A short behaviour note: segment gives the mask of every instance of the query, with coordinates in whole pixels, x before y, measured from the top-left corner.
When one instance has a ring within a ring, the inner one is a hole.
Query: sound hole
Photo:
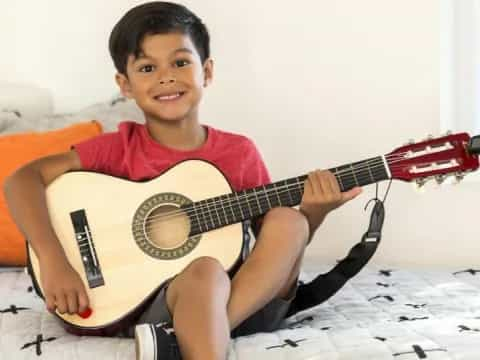
[[[190,223],[189,218],[186,213],[181,210],[175,205],[168,204],[166,205],[161,205],[155,208],[149,213],[145,219],[145,231],[147,238],[155,247],[166,250],[176,248],[184,244],[188,240],[188,236],[190,232]]]

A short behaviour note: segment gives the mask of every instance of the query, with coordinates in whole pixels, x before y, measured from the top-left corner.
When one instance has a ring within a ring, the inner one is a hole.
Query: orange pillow
[[[3,185],[5,178],[11,174],[18,168],[30,161],[52,154],[68,151],[72,145],[102,133],[102,127],[100,123],[96,121],[89,121],[91,122],[79,123],[61,129],[44,132],[32,132],[0,136],[0,154],[1,158],[0,163],[0,265],[26,265],[26,244],[23,236],[16,226],[8,211],[3,191]]]

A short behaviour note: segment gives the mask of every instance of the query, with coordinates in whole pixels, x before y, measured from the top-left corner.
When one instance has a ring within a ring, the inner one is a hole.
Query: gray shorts
[[[238,326],[231,333],[231,337],[233,338],[259,332],[270,332],[278,329],[286,315],[292,301],[295,298],[298,286],[298,278],[285,298],[274,298],[262,308],[253,314]],[[166,290],[171,279],[161,287],[142,313],[135,322],[118,336],[123,336],[134,337],[134,329],[136,325],[145,323],[156,324],[164,322],[173,323],[172,316],[167,308],[166,297]],[[250,222],[244,222],[244,240],[242,252],[242,259],[246,259],[250,250],[250,239],[253,235],[249,230]],[[229,274],[231,279],[238,270],[238,266],[243,265],[243,260],[236,264]]]
[[[291,303],[295,296],[298,286],[298,280],[290,290],[285,299],[281,298],[274,298],[262,308],[245,320],[231,332],[231,337],[234,338],[240,336],[244,336],[259,332],[271,332],[278,329],[286,315]],[[145,310],[140,316],[121,336],[134,337],[134,327],[139,324],[147,323],[152,324],[156,324],[164,322],[173,323],[172,315],[169,312],[166,301],[166,292],[169,281],[159,290]]]

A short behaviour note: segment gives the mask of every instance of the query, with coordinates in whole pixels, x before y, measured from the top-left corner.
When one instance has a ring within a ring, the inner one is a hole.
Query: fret
[[[250,204],[249,200],[249,195],[247,194],[247,190],[244,190],[243,193],[244,198],[245,202],[246,203],[250,214],[250,218],[252,218],[254,217],[254,213]]]
[[[379,173],[379,180],[385,180],[390,178],[389,172],[388,165],[384,159],[383,157],[378,157],[376,158],[379,165],[375,166],[378,168],[378,167],[381,168],[375,171],[377,173]]]
[[[383,172],[383,165],[379,157],[375,158],[372,158],[362,162],[360,162],[363,173],[361,182],[361,186],[380,181],[385,179]],[[376,170],[372,172],[370,164],[373,163]],[[378,178],[374,175],[379,174]]]
[[[234,201],[235,201],[231,195],[226,195],[226,196],[228,199],[227,207],[229,207],[232,215],[232,222],[236,221],[240,217],[236,215],[233,207]]]
[[[354,180],[352,172],[350,170],[351,165],[345,165],[339,167],[341,181],[343,185],[344,189],[344,191],[347,191],[354,187],[355,187],[356,181]]]
[[[359,186],[359,183],[355,173],[355,171],[353,167],[353,164],[350,164],[350,168],[352,169],[352,175],[357,186]]]
[[[367,162],[367,167],[370,177],[372,181],[372,183],[375,183],[376,181],[371,170],[370,165],[368,160]]]
[[[338,169],[338,167],[335,167],[333,173],[334,173],[340,187],[341,192],[345,191],[345,187],[344,186],[340,175]]]
[[[211,211],[208,203],[208,199],[207,199],[203,202],[205,202],[205,205],[208,213],[206,214],[210,215],[210,220],[212,225],[212,229],[215,229],[215,223],[213,217],[213,215]]]
[[[282,203],[280,196],[278,192],[278,188],[277,186],[273,186],[273,187],[275,191],[276,197],[277,197],[279,206],[283,206]]]
[[[354,174],[355,176],[357,186],[362,186],[369,183],[368,175],[367,173],[368,171],[365,165],[365,162],[361,162],[353,163]]]
[[[258,206],[258,212],[260,215],[263,211],[262,212],[262,207],[259,201],[257,193],[255,188],[254,187],[253,191],[256,201],[256,202]]]
[[[303,193],[304,182],[299,178],[301,177],[296,177],[295,180],[296,180],[295,185],[295,195],[299,198],[294,201],[300,203]]]
[[[211,204],[215,211],[215,213],[217,216],[218,222],[218,226],[215,227],[219,227],[223,225],[223,224],[218,211],[218,198],[213,198],[209,200],[211,200]]]
[[[267,198],[266,198],[268,205],[268,209],[271,209],[276,207],[281,206],[281,200],[279,197],[277,189],[277,184],[271,183],[272,184],[263,185],[263,192]]]
[[[273,208],[269,198],[269,193],[268,193],[266,188],[264,184],[262,187],[263,187],[264,193],[266,197],[268,203],[269,209],[272,209]]]
[[[289,184],[288,186],[288,180],[285,180],[284,182],[285,188],[284,192],[285,191],[286,191],[290,200],[289,204],[293,204],[294,203],[289,187],[288,189]]]
[[[259,216],[260,214],[264,214],[267,212],[271,209],[270,204],[270,202],[267,196],[267,193],[261,188],[263,187],[258,187],[257,189],[257,193],[260,204],[260,207],[261,211],[259,212]]]
[[[236,198],[238,207],[239,207],[242,218],[243,219],[245,219],[246,218],[243,212],[243,211],[240,200],[239,199],[238,194],[236,191],[234,194]]]
[[[360,186],[368,185],[368,184],[372,183],[371,178],[369,166],[370,161],[372,161],[372,159],[370,159],[365,161],[354,163],[359,165],[356,166]]]
[[[203,232],[202,228],[201,227],[201,222],[199,218],[198,213],[196,209],[194,204],[192,204],[186,207],[187,210],[189,206],[190,207],[193,209],[194,216],[196,217],[197,225],[198,223],[198,228],[199,232]],[[188,213],[188,209],[186,212]]]
[[[344,165],[333,169],[337,172],[339,184],[341,187],[342,191],[346,191],[356,186],[363,186],[383,180],[388,179],[388,175],[385,170],[383,163],[381,161],[381,157],[376,157],[346,165]]]
[[[226,212],[224,205],[224,199],[228,199],[228,196],[224,195],[223,195],[219,197],[219,201],[225,218],[225,225],[228,224],[229,224],[229,219]]]
[[[203,208],[203,204],[201,204],[205,202],[206,201],[199,201],[201,202],[197,202],[197,206],[199,206],[199,212],[202,216],[203,220],[202,221],[205,227],[205,232],[210,230],[208,224],[205,214],[205,212]]]

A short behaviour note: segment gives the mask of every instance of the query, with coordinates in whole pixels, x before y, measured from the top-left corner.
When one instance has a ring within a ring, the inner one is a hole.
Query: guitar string
[[[209,202],[211,203],[206,202],[200,206],[190,206],[190,209],[184,210],[183,209],[170,211],[163,214],[156,215],[149,217],[147,221],[143,222],[143,221],[134,223],[131,225],[138,226],[142,226],[149,223],[155,223],[159,220],[163,220],[170,219],[178,215],[191,214],[198,216],[199,213],[204,210],[211,212],[210,208],[215,208],[217,209],[221,206],[233,209],[233,206],[239,201],[249,201],[259,199],[266,194],[270,195],[273,194],[283,195],[287,193],[291,190],[299,189],[300,190],[298,186],[304,182],[296,180],[296,182],[278,186],[274,188],[266,189],[263,193],[247,194],[244,190],[244,193],[235,197],[231,197],[231,194],[224,194],[229,199]],[[357,175],[357,179],[365,180],[367,177],[371,179],[371,176],[365,175],[365,177],[361,177]],[[375,168],[380,168],[380,166],[370,168],[375,172]]]
[[[250,199],[262,201],[267,200],[264,194],[274,192],[279,194],[283,194],[293,189],[298,188],[298,185],[304,183],[304,181],[297,181],[296,183],[275,187],[277,188],[265,189],[263,193],[246,194],[245,190],[244,194],[224,201],[220,199],[220,201],[208,203],[199,207],[192,207],[192,211],[175,210],[164,214],[156,215],[151,217],[145,222],[134,223],[133,226],[143,226],[143,224],[156,223],[159,217],[162,220],[169,219],[178,215],[194,213],[198,216],[199,211],[206,209],[210,212],[210,219],[213,218],[210,207],[214,207],[218,217],[218,205],[229,206],[233,210],[233,204],[237,203],[237,200],[248,200]],[[360,164],[350,166],[355,170],[347,169],[338,171],[334,173],[335,176],[347,173],[351,175],[358,180],[362,175],[364,179],[372,176],[357,174],[355,176],[354,172],[365,169],[375,170],[377,168],[384,167],[383,158],[381,157],[376,157],[363,162]],[[391,154],[388,158],[393,158],[399,154]],[[371,166],[367,165],[371,162],[376,163],[376,165]],[[402,160],[393,161],[388,164],[392,164],[403,160],[403,157]],[[389,166],[390,169],[396,169],[396,166]],[[80,232],[76,234],[83,234],[86,232]],[[231,194],[225,194],[228,198]],[[365,162],[368,164],[364,166]],[[212,221],[214,225],[216,223]],[[277,190],[281,189],[280,192]]]
[[[356,174],[355,171],[370,170],[374,170],[380,168],[384,168],[384,163],[382,157],[377,157],[361,162],[362,166],[354,165],[350,168],[334,172],[333,174],[336,176],[340,176],[340,181],[342,181],[341,176],[343,174],[351,175],[355,178],[359,178],[357,176],[361,176],[361,174]],[[195,208],[198,210],[203,210],[206,208],[208,211],[210,206],[216,206],[226,204],[228,205],[230,204],[225,202],[222,204],[223,199],[219,202],[214,202],[208,203],[206,201],[204,205]],[[249,197],[256,198],[259,194],[248,194],[244,193],[244,194],[233,199],[227,199],[231,200],[230,203],[239,200],[244,200]],[[404,160],[403,156],[401,159],[394,159],[392,162],[388,162],[390,170],[397,170],[402,167],[390,165]],[[175,211],[168,213],[159,215],[151,217],[150,219],[154,219],[156,217],[163,217],[168,215],[175,214]],[[276,191],[276,189],[282,188],[277,186],[276,188],[269,189],[265,189],[260,195],[264,193]],[[396,154],[390,154],[393,156],[385,156],[393,159]],[[377,163],[372,166],[368,165],[372,161]],[[184,213],[184,211],[179,210],[178,213]],[[225,194],[226,196],[230,196],[232,194]],[[351,168],[355,169],[352,172]],[[370,176],[364,175],[368,178]],[[350,166],[348,165],[342,165],[345,166]],[[408,152],[403,153],[407,154]],[[363,164],[367,163],[367,165]]]
[[[198,201],[200,202],[205,201],[205,205],[195,206],[192,212],[196,212],[206,210],[210,212],[210,208],[214,206],[215,210],[221,206],[231,206],[239,201],[237,200],[247,201],[251,199],[256,200],[259,196],[263,196],[265,199],[265,193],[269,195],[285,188],[285,186],[289,189],[291,188],[295,189],[300,182],[297,181],[289,188],[288,185],[276,186],[275,188],[260,190],[262,192],[256,193],[256,192],[248,194],[244,191],[244,194],[234,197],[230,197],[232,194],[225,194],[228,198],[228,199],[213,201],[209,203],[205,200]],[[355,179],[360,179],[364,180],[369,178],[371,179],[373,174],[355,174],[355,171],[364,170],[371,170],[375,171],[380,168],[384,169],[384,165],[383,161],[376,158],[366,161],[367,163],[371,161],[378,163],[373,166],[363,166],[354,167],[353,165],[354,171],[347,169],[335,172],[334,173],[335,176],[345,174],[351,175]],[[160,217],[166,219],[173,217],[177,214],[184,214],[185,210],[175,210],[170,212],[153,216],[149,218],[150,221],[143,222],[140,224],[154,222],[156,218]],[[397,170],[396,166],[390,166],[390,169]],[[342,182],[341,177],[339,182]]]

